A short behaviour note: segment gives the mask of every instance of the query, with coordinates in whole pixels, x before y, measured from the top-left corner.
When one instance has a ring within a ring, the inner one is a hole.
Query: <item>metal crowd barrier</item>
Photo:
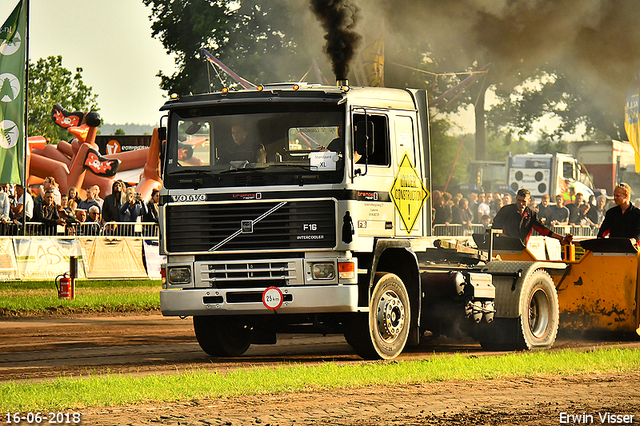
[[[463,228],[463,225],[459,224],[453,224],[447,225],[441,224],[433,225],[433,236],[466,236],[475,233],[484,233],[486,228],[481,224],[472,224],[470,228]],[[597,229],[593,229],[588,226],[570,226],[554,226],[549,228],[556,233],[563,235],[570,233],[574,236],[579,237],[593,237],[597,236]],[[535,231],[533,231],[532,235],[540,235]]]
[[[63,225],[46,225],[39,222],[28,222],[24,224],[24,231],[21,225],[10,223],[4,230],[0,225],[0,231],[5,231],[1,235],[28,236],[94,236],[117,237],[140,237],[157,239],[159,235],[158,223],[148,222],[110,222],[105,224],[101,224],[89,222]]]
[[[468,227],[464,227],[460,224],[451,224],[449,225],[439,224],[433,226],[433,236],[466,236],[470,235],[474,233],[484,233],[486,228],[481,224],[472,224],[470,228]]]

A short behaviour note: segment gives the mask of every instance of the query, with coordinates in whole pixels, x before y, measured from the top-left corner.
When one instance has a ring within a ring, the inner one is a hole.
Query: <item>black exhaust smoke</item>
[[[320,22],[326,33],[325,38],[327,42],[325,46],[325,51],[329,57],[332,64],[333,71],[337,80],[346,80],[349,72],[349,66],[361,39],[360,35],[354,31],[355,24],[358,18],[359,9],[347,0],[310,0],[311,8]]]

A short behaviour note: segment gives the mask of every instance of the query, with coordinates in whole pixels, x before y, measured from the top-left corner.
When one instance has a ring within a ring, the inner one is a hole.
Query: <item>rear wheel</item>
[[[547,349],[552,347],[557,335],[559,324],[559,310],[557,293],[553,281],[547,272],[543,270],[536,270],[529,277],[522,287],[519,302],[519,310],[521,314],[519,318],[496,318],[493,323],[486,326],[485,331],[480,339],[481,346],[486,350],[520,350],[525,349],[532,350]]]
[[[358,315],[352,322],[345,333],[346,340],[363,359],[393,359],[401,353],[407,342],[410,324],[410,304],[407,291],[401,279],[394,273],[381,274],[374,288],[371,298],[368,316]]]
[[[521,297],[521,316],[520,320],[523,346],[527,349],[531,350],[542,349],[547,349],[553,346],[557,335],[559,324],[559,310],[557,292],[554,284],[551,278],[547,272],[543,270],[536,270],[523,287]]]
[[[227,316],[223,317],[213,316],[194,316],[193,321],[195,334],[199,344],[204,351],[208,354],[215,357],[223,357],[227,356],[234,357],[243,355],[251,344],[253,328],[240,317]]]

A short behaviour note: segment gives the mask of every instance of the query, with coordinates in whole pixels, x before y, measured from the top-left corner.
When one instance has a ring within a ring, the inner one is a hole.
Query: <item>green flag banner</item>
[[[23,4],[27,0],[21,0],[6,21],[0,28],[0,183],[22,183],[22,166],[24,162],[24,150],[25,136],[24,132],[25,98],[26,93],[25,86],[26,48],[26,8]]]

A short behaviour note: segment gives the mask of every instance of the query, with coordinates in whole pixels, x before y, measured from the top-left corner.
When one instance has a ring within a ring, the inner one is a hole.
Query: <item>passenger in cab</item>
[[[614,190],[614,200],[616,205],[607,211],[598,233],[598,238],[610,237],[615,238],[634,238],[636,241],[640,240],[640,209],[631,204],[630,199],[630,188],[628,184],[624,183],[620,183]]]

